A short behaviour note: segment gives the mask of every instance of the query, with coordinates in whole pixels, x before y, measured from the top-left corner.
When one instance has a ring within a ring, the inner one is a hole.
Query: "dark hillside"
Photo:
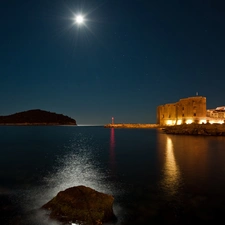
[[[59,114],[38,109],[33,109],[35,110],[30,110],[13,114],[12,115],[4,116],[0,116],[0,124],[3,125],[19,124],[20,125],[40,125],[38,124],[47,125],[76,125],[76,120],[62,114]]]

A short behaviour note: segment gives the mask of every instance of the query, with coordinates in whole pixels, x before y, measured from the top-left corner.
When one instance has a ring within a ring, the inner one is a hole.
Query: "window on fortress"
[[[184,110],[184,107],[182,107],[182,110]]]
[[[184,114],[182,114],[182,117],[184,117]]]
[[[194,113],[194,116],[196,116],[196,113]]]
[[[172,115],[169,115],[169,119],[171,116]]]

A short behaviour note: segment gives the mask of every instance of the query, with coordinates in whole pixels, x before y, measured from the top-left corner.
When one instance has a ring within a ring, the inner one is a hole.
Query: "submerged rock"
[[[113,212],[113,208],[114,196],[102,193],[88,187],[82,186],[75,186],[59,192],[54,198],[40,208],[50,211],[50,218],[55,219],[59,221],[68,223],[71,222],[75,223],[79,222],[81,223],[94,225],[101,224],[104,222],[109,222],[116,219],[116,218]]]

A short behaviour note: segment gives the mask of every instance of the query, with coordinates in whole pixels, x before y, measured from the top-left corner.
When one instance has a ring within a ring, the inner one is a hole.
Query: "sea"
[[[195,223],[214,224],[219,218],[223,220],[225,213],[225,137],[174,135],[169,135],[157,128],[146,129],[106,128],[102,126],[0,126],[0,225],[60,225],[59,222],[51,220],[47,214],[40,210],[41,206],[53,198],[58,192],[74,186],[83,185],[90,187],[100,192],[110,194],[114,196],[113,210],[116,216],[117,220],[106,225],[191,224]]]

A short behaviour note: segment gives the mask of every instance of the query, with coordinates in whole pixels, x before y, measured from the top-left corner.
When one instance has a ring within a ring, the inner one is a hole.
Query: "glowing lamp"
[[[191,124],[193,121],[194,120],[190,120],[190,119],[186,121],[186,124]]]
[[[182,121],[183,120],[178,120],[177,123],[177,125],[181,125]]]
[[[167,123],[167,125],[172,125],[172,120],[168,120]]]

